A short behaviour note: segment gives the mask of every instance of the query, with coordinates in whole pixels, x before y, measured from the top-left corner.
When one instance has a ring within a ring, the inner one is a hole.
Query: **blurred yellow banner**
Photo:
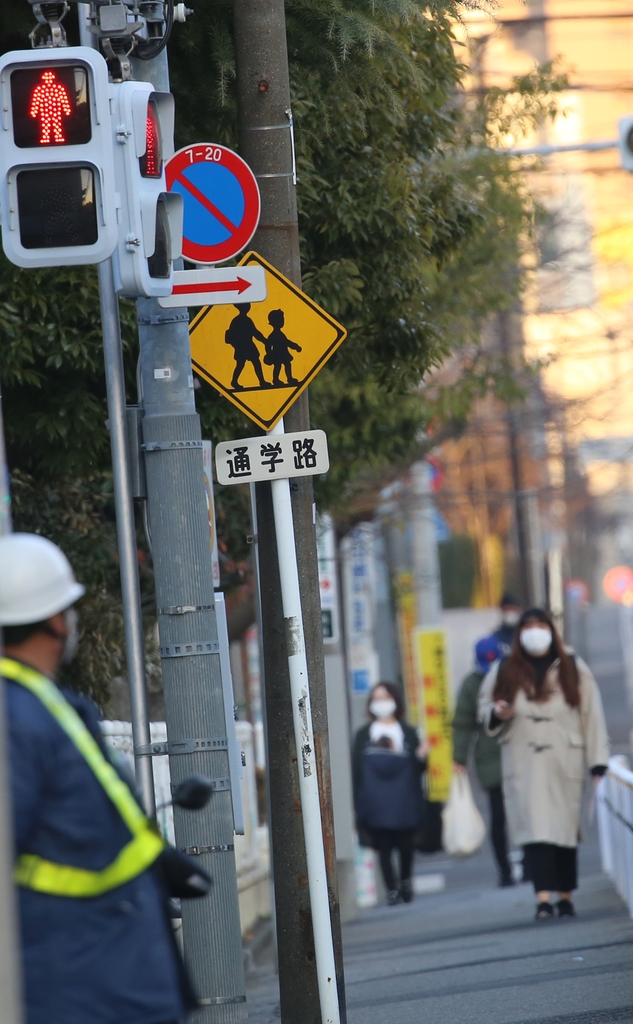
[[[446,632],[441,629],[416,629],[416,641],[422,679],[426,734],[430,749],[427,775],[429,800],[442,803],[448,799],[453,763],[452,732],[452,697],[448,669]]]

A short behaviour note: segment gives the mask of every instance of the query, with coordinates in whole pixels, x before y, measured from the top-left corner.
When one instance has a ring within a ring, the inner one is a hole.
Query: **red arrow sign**
[[[259,266],[221,268],[209,267],[174,272],[174,283],[172,293],[168,296],[162,298],[160,303],[164,308],[183,306],[202,306],[218,304],[232,305],[239,301],[260,302],[266,299],[266,278],[264,268]]]
[[[251,287],[251,282],[246,280],[242,277],[238,276],[236,280],[230,281],[207,282],[205,283],[175,284],[173,288],[172,294],[176,295],[180,294],[209,293],[216,292],[235,291],[239,294]]]

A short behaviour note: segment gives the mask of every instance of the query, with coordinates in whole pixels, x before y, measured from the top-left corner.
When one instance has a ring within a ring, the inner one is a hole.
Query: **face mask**
[[[64,640],[64,644],[62,656],[62,663],[67,664],[73,660],[77,649],[79,637],[78,624],[78,614],[75,608],[71,607],[64,612],[64,619],[66,630],[66,636]]]
[[[370,712],[378,719],[387,719],[391,717],[396,710],[396,703],[391,699],[375,699],[370,703],[369,708]]]
[[[512,627],[516,626],[519,620],[520,616],[520,612],[515,610],[516,611],[511,611],[503,612],[501,618],[502,624]]]
[[[544,626],[542,627],[530,627],[521,631],[520,638],[521,645],[528,654],[536,657],[544,655],[549,651],[552,641],[552,631],[548,628]]]

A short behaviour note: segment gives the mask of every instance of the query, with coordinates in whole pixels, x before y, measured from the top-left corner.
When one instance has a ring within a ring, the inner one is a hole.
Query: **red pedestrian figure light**
[[[54,70],[45,70],[41,76],[41,83],[36,86],[33,92],[29,113],[30,118],[40,118],[40,133],[39,144],[44,145],[53,143],[64,144],[66,140],[62,125],[62,117],[72,115],[72,109],[67,90],[57,79]]]

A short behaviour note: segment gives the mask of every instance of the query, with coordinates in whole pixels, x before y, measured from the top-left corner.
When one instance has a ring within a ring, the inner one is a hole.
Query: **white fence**
[[[263,747],[263,737],[256,735],[262,728],[260,724],[253,727],[249,722],[236,722],[237,738],[244,753],[245,767],[240,781],[244,811],[245,835],[234,837],[242,932],[246,933],[259,917],[270,917],[271,909],[269,841],[267,825],[259,825],[256,776],[256,750]],[[131,722],[107,721],[102,723],[103,732],[107,743],[123,755],[132,771],[134,767]],[[157,808],[171,800],[169,760],[167,755],[153,757],[155,794]],[[174,842],[173,812],[170,805],[160,810],[157,815],[159,826],[163,834],[170,842]],[[152,743],[167,740],[165,722],[157,722],[150,725]]]
[[[627,759],[621,755],[610,758],[608,772],[600,782],[597,792],[597,815],[599,831],[602,866],[604,871],[612,878],[618,892],[626,902],[633,918],[633,772],[629,769]]]

